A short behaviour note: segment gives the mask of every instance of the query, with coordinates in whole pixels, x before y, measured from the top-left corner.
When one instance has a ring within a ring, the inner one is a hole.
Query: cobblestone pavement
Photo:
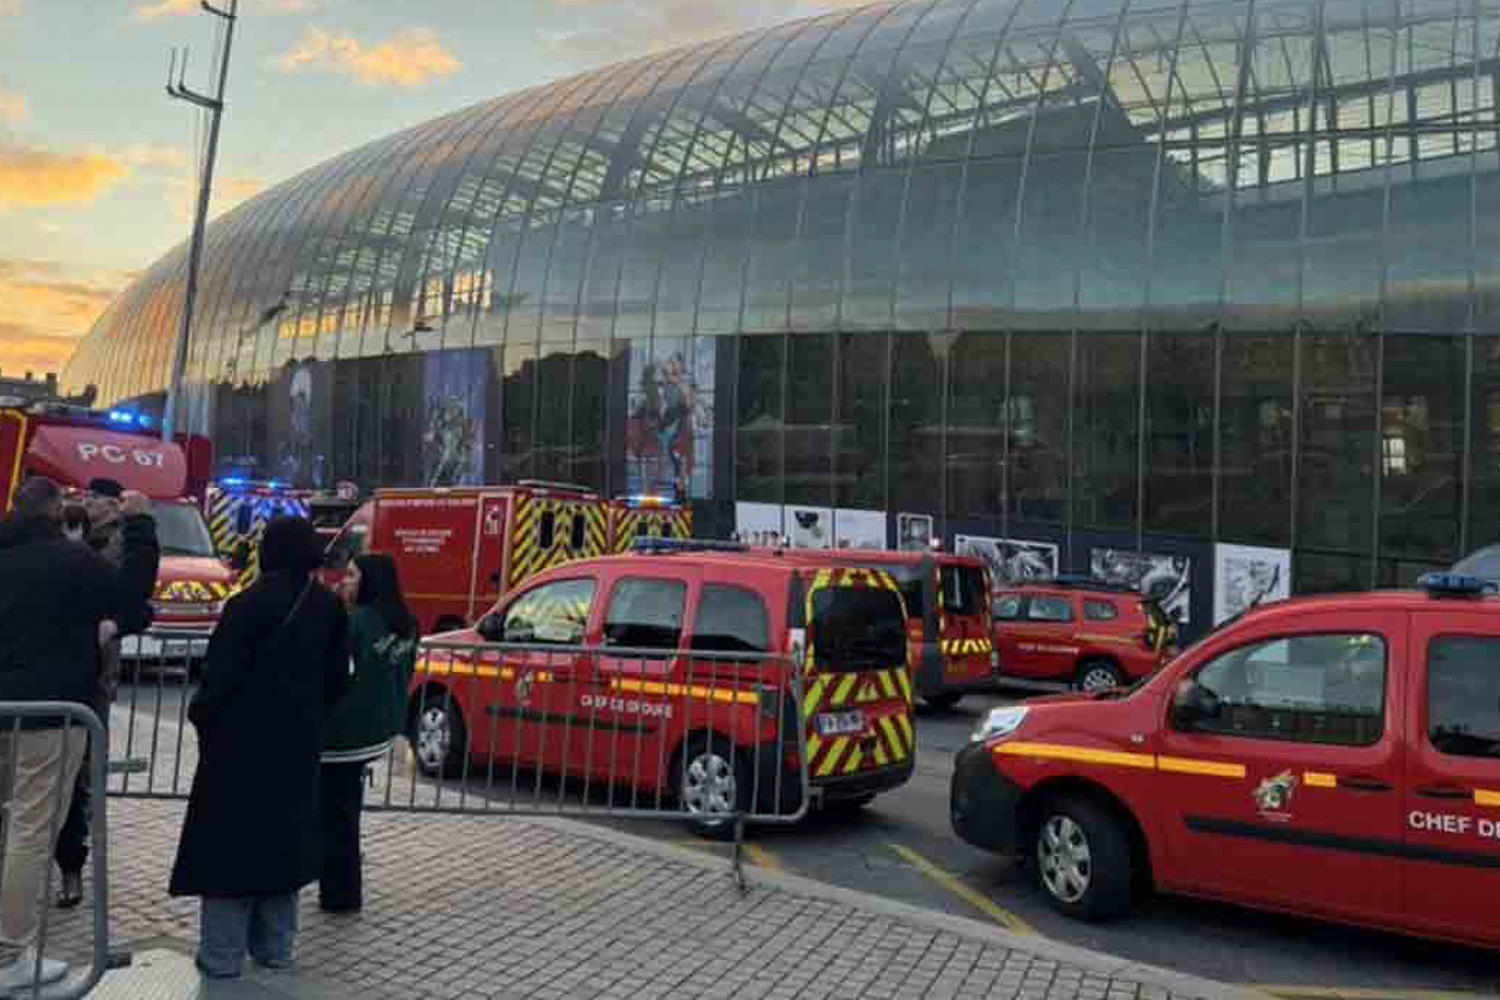
[[[365,910],[358,916],[332,917],[317,910],[314,890],[304,894],[298,972],[255,973],[251,982],[206,991],[210,1000],[441,998],[736,998],[992,998],[996,1000],[1152,1000],[1249,996],[1237,990],[1037,939],[1020,939],[986,925],[774,872],[750,870],[751,890],[743,895],[731,878],[727,855],[716,857],[560,819],[438,814],[381,814],[365,817]],[[191,949],[197,930],[197,900],[170,898],[165,891],[184,809],[180,800],[109,799],[110,937],[114,950]],[[111,777],[110,788],[161,794],[187,790],[198,755],[193,731],[169,707],[156,728],[153,699],[138,698],[137,706],[117,705],[111,715],[111,759],[154,759],[154,773]],[[51,911],[48,953],[88,960],[92,903],[70,913]],[[399,766],[387,785],[383,767],[371,802],[386,798],[457,806],[458,794],[413,781]]]
[[[256,973],[261,985],[245,984],[234,996],[327,998],[631,998],[981,998],[1001,1000],[1136,1000],[1246,995],[1241,992],[1038,941],[1017,939],[975,923],[770,873],[752,872],[752,888],[743,896],[731,879],[727,861],[559,820],[388,814],[366,818],[366,908],[358,917],[330,917],[318,911],[312,891],[305,894],[297,973]],[[171,941],[188,948],[196,933],[197,901],[169,898],[164,891],[184,808],[179,802],[110,800],[111,936],[116,948]],[[87,908],[54,915],[48,952],[84,957],[89,944],[89,913]]]

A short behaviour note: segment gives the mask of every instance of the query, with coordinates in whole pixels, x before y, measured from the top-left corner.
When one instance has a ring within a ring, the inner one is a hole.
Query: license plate
[[[862,711],[853,711],[821,714],[816,717],[816,727],[820,736],[826,737],[865,732],[865,724]]]

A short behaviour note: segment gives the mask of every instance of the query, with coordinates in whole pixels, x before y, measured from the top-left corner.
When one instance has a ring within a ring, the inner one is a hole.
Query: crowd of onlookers
[[[322,909],[356,914],[363,904],[359,835],[365,772],[404,728],[406,693],[416,659],[417,623],[405,605],[393,560],[378,553],[357,558],[337,595],[316,579],[323,555],[312,522],[286,516],[267,523],[260,545],[260,577],[226,602],[186,715],[197,734],[198,760],[169,892],[201,898],[198,967],[209,978],[238,977],[248,957],[273,970],[292,965],[300,889],[317,881]],[[90,707],[106,727],[121,678],[121,638],[149,629],[160,557],[150,499],[101,479],[77,496],[40,476],[20,485],[0,529],[0,802],[6,805],[0,847],[0,995],[63,979],[69,965],[40,954],[39,931],[55,864],[61,875],[55,905],[75,908],[82,900],[92,814],[89,755],[108,755],[108,746],[90,746],[89,730],[63,713],[19,716],[7,703],[61,702]]]

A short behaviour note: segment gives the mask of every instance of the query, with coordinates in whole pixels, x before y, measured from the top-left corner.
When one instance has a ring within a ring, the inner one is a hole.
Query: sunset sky
[[[200,11],[197,0],[0,0],[0,374],[57,371],[110,299],[129,279],[189,234],[199,124],[196,111],[164,94],[169,49],[191,46],[188,85],[206,92],[216,19]],[[622,58],[860,3],[849,0],[313,0],[241,0],[215,187],[215,213],[343,150],[457,108]]]

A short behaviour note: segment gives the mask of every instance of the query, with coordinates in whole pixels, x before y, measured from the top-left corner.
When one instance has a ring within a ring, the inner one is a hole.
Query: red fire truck
[[[650,494],[635,494],[616,498],[608,503],[610,534],[609,552],[617,554],[630,553],[638,538],[688,539],[692,537],[692,511],[690,506],[670,496]]]
[[[323,581],[335,586],[342,578],[351,559],[367,551],[386,553],[395,558],[408,601],[425,634],[465,629],[496,603],[499,597],[536,573],[576,559],[606,555],[609,532],[608,504],[583,486],[534,481],[505,486],[396,489],[381,490],[352,516],[328,548]]]
[[[17,487],[30,475],[44,475],[72,491],[83,491],[93,479],[108,478],[151,499],[162,555],[158,583],[153,599],[157,629],[201,633],[202,637],[169,649],[153,636],[130,637],[122,650],[127,657],[201,655],[233,584],[234,574],[216,554],[214,543],[196,498],[206,486],[211,463],[211,445],[202,437],[181,436],[169,443],[152,434],[149,417],[126,410],[97,411],[52,402],[16,406],[0,405],[0,513],[9,511]]]

